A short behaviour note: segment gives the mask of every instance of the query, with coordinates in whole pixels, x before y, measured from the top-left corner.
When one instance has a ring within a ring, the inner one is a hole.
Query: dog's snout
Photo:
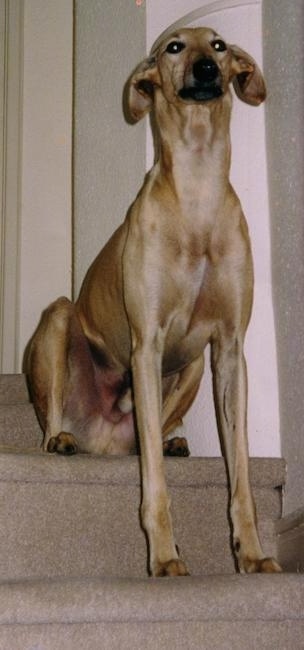
[[[192,63],[192,68],[188,72],[184,81],[184,85],[179,91],[179,95],[183,100],[194,101],[208,101],[218,98],[223,94],[221,73],[215,61],[210,57],[205,57],[201,56]]]
[[[218,68],[216,64],[212,58],[201,58],[194,62],[192,70],[194,79],[199,82],[210,82],[215,81],[218,75]]]

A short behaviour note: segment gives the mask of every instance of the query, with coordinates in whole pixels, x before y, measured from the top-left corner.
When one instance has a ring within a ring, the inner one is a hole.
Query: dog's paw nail
[[[182,560],[177,559],[173,559],[165,563],[159,563],[159,564],[156,570],[153,574],[156,577],[172,577],[185,576],[190,575],[185,564]]]
[[[51,437],[49,441],[46,449],[48,453],[55,453],[56,451],[56,439],[55,437]]]
[[[175,437],[168,440],[163,443],[163,452],[164,456],[189,457],[190,453],[188,445],[186,438],[182,437]]]
[[[274,558],[270,557],[254,560],[247,559],[243,561],[243,572],[248,573],[281,573],[282,569],[278,563]]]
[[[47,446],[47,450],[50,454],[55,452],[62,455],[75,455],[78,451],[78,445],[73,435],[65,432],[62,432],[55,437],[50,438]]]

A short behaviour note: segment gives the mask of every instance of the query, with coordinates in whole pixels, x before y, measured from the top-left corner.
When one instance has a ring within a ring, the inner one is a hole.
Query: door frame
[[[60,294],[71,297],[72,275],[72,155],[73,41],[73,0],[54,0],[50,3],[40,0],[3,0],[0,4],[1,55],[0,72],[0,199],[1,203],[0,226],[0,372],[5,373],[21,372],[24,348],[35,329],[43,309]]]
[[[0,202],[1,207],[0,222],[0,330],[0,372],[10,372],[15,370],[18,362],[19,300],[19,263],[21,183],[21,127],[23,34],[23,0],[3,0],[0,7],[0,45],[1,49],[0,58],[0,137],[1,141],[0,152]]]

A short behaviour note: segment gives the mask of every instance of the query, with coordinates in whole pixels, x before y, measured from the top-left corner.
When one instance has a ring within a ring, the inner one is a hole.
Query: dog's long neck
[[[229,132],[231,109],[231,96],[227,95],[219,100],[207,104],[191,105],[184,104],[178,107],[172,104],[161,105],[156,116],[158,131],[158,182],[169,187],[176,196],[179,203],[189,215],[192,210],[197,211],[217,209],[217,202],[221,200],[223,187],[229,183],[230,157],[230,136]]]

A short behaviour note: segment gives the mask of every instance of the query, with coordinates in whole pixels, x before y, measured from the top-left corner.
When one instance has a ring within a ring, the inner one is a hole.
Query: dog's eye
[[[227,48],[227,47],[224,41],[220,39],[215,39],[211,44],[214,49],[219,52],[222,52],[226,50]]]
[[[171,54],[176,54],[180,52],[185,48],[185,44],[179,41],[173,41],[169,43],[165,51]]]

